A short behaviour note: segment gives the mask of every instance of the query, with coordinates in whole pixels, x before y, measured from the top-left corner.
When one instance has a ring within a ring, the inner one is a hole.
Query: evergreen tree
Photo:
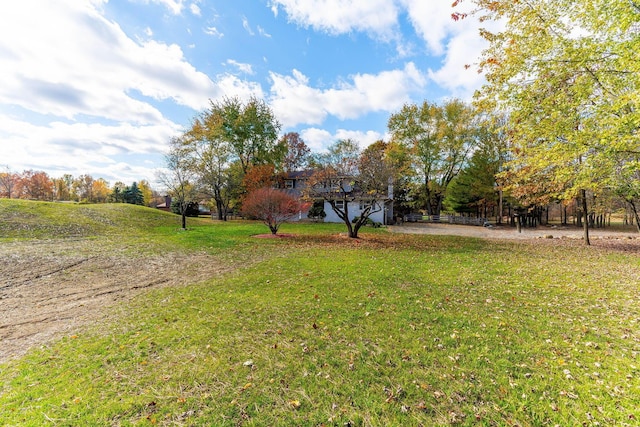
[[[131,186],[127,187],[124,193],[124,199],[125,203],[133,204],[138,205],[144,205],[144,199],[143,195],[136,182],[133,182]]]

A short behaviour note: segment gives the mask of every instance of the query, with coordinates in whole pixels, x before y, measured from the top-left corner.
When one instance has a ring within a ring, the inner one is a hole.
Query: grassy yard
[[[138,245],[153,253],[170,248],[188,253],[205,252],[235,266],[232,272],[184,287],[163,289],[144,294],[132,303],[114,308],[109,323],[90,326],[0,367],[0,425],[33,426],[49,425],[356,426],[556,426],[640,426],[640,255],[558,243],[497,242],[441,236],[392,235],[382,230],[365,229],[360,240],[345,239],[340,225],[284,225],[281,231],[296,236],[282,239],[258,239],[250,236],[269,231],[259,223],[192,221],[189,231],[178,231],[176,218],[149,210],[119,206],[112,207],[66,206],[64,216],[53,203],[31,219],[35,232],[7,220],[6,211],[20,212],[18,207],[0,203],[6,239],[53,238],[65,229],[91,239],[98,245]],[[71,217],[78,223],[72,226],[63,219]],[[39,226],[44,217],[51,226]]]

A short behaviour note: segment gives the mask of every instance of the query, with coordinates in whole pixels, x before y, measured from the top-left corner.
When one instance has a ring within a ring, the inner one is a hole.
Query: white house
[[[350,220],[361,215],[364,210],[370,205],[374,205],[369,218],[373,221],[384,225],[393,223],[393,187],[390,182],[388,189],[388,193],[385,199],[372,200],[368,199],[357,200],[349,202],[347,207]],[[284,189],[297,197],[301,197],[306,186],[307,181],[314,171],[306,171],[289,172],[283,182]],[[323,222],[329,222],[342,223],[343,221],[335,212],[328,201],[324,199],[324,211],[326,215]],[[308,210],[307,212],[302,212],[293,220],[307,219]],[[343,210],[345,201],[341,200],[335,200],[337,207]]]

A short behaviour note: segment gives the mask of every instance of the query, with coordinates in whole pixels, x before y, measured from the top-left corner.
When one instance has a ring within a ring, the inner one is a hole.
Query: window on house
[[[361,200],[359,203],[359,209],[362,211],[371,206],[372,205],[371,201],[367,201]]]
[[[288,189],[293,189],[294,187],[294,181],[292,180],[285,180],[285,188]]]
[[[342,200],[338,200],[336,201],[335,202],[335,206],[337,209],[344,210],[344,201]]]

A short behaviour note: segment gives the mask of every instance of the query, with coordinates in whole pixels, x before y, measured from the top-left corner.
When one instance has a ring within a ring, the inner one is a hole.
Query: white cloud
[[[192,14],[196,16],[201,16],[201,12],[200,7],[195,3],[191,3],[193,4],[190,4],[189,8]]]
[[[81,173],[92,173],[101,167],[108,169],[114,161],[110,156],[141,154],[152,156],[177,132],[177,126],[166,118],[153,101],[166,101],[196,110],[207,107],[209,98],[220,99],[226,95],[237,95],[244,99],[252,94],[263,95],[260,86],[228,74],[217,75],[214,80],[198,70],[186,60],[180,47],[151,40],[137,41],[128,37],[117,24],[104,18],[99,8],[101,0],[62,0],[55,2],[24,0],[6,8],[0,16],[0,59],[3,82],[0,86],[0,130],[3,160],[16,168],[29,167],[47,170],[72,169]],[[38,125],[30,125],[25,121],[36,116]],[[183,2],[168,2],[176,6]]]
[[[3,133],[3,154],[10,159],[12,170],[21,171],[26,169],[43,170],[53,177],[58,177],[66,173],[74,175],[89,174],[96,178],[102,177],[110,181],[121,180],[130,181],[144,179],[153,180],[154,176],[152,168],[128,166],[128,171],[113,158],[137,155],[156,155],[166,147],[171,136],[176,135],[180,130],[179,126],[169,121],[152,125],[140,126],[124,123],[113,125],[53,122],[47,125],[35,125],[0,113],[0,128]]]
[[[159,4],[164,6],[168,9],[174,14],[176,15],[180,14],[184,7],[185,0],[149,0],[145,0],[145,3],[149,3],[149,1],[153,3]]]
[[[240,71],[246,74],[254,74],[254,72],[251,64],[245,63],[241,63],[231,59],[226,60],[226,64],[235,67]]]
[[[258,33],[262,36],[266,38],[270,38],[272,37],[271,34],[267,33],[261,26],[257,26]]]
[[[271,9],[277,17],[279,7],[284,10],[290,21],[304,27],[311,27],[316,30],[327,32],[334,35],[348,33],[352,31],[362,31],[374,35],[378,38],[392,39],[397,28],[398,10],[394,1],[388,0],[317,0],[313,1],[305,0],[271,0]]]
[[[250,99],[250,97],[254,96],[261,99],[264,98],[264,93],[259,83],[242,80],[231,74],[221,74],[216,77],[216,84],[219,89],[219,95],[210,98],[214,101],[218,101],[228,96],[237,97],[245,102]]]
[[[180,47],[157,42],[152,40],[140,43],[128,38],[118,25],[102,17],[98,11],[78,2],[62,4],[45,3],[32,6],[29,1],[17,3],[4,13],[0,27],[0,43],[5,56],[2,60],[4,84],[0,86],[0,103],[19,106],[35,112],[69,118],[82,114],[120,121],[154,122],[161,119],[161,113],[150,105],[130,97],[135,91],[158,100],[170,99],[180,104],[197,109],[205,105],[208,97],[217,95],[220,90],[205,74],[198,71],[186,61]]]
[[[242,18],[242,20],[243,28],[246,30],[249,35],[254,36],[255,34],[251,28],[251,27],[248,20],[244,15]]]
[[[221,38],[225,35],[219,31],[216,27],[206,27],[204,31],[206,34],[211,35],[218,38]]]
[[[432,53],[436,55],[442,55],[444,52],[444,46],[443,41],[452,33],[458,32],[465,25],[462,23],[457,23],[451,19],[451,14],[455,11],[451,6],[451,1],[401,0],[402,5],[406,8],[410,20],[417,34],[421,36]]]
[[[351,139],[359,143],[360,148],[364,148],[379,140],[384,139],[385,135],[374,131],[355,131],[342,129],[338,129],[333,135],[326,130],[317,128],[308,128],[298,132],[312,152],[322,152],[337,141],[343,139]]]
[[[320,125],[329,114],[340,119],[355,119],[372,112],[387,111],[394,111],[410,100],[411,93],[417,89],[422,89],[426,83],[426,78],[412,63],[408,63],[403,70],[384,71],[378,74],[358,74],[350,77],[351,82],[341,82],[333,88],[322,90],[310,87],[307,76],[294,69],[291,76],[283,76],[272,72],[271,103],[277,116],[286,128],[301,123]]]
[[[320,152],[325,150],[328,146],[332,144],[335,140],[332,134],[326,130],[317,128],[309,128],[303,130],[299,132],[300,136],[305,142],[312,152]]]
[[[360,148],[363,149],[367,147],[376,141],[384,139],[385,135],[375,131],[355,131],[340,129],[335,133],[335,140],[351,139],[359,143]]]
[[[460,35],[451,39],[447,45],[447,53],[442,67],[437,70],[429,70],[429,77],[436,83],[449,91],[452,96],[468,100],[473,96],[474,91],[480,88],[485,81],[484,76],[477,72],[477,59],[482,51],[486,46],[485,41],[476,33],[475,35],[469,32]]]

